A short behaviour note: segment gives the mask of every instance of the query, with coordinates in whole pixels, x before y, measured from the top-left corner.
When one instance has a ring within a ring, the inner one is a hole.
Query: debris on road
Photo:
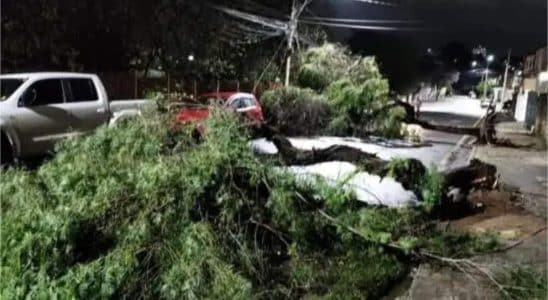
[[[380,158],[375,154],[365,152],[358,148],[348,146],[344,144],[335,144],[318,149],[302,150],[314,144],[314,139],[300,144],[300,149],[292,145],[292,141],[280,135],[274,135],[271,139],[276,149],[271,148],[264,140],[257,140],[251,145],[254,150],[260,152],[277,153],[284,164],[295,173],[303,176],[303,174],[320,176],[334,184],[341,184],[344,188],[354,190],[358,196],[358,199],[374,205],[399,206],[416,205],[418,200],[422,200],[421,182],[428,172],[424,164],[417,160],[411,159],[404,160],[398,172],[393,170],[393,163],[399,160],[385,160]],[[468,166],[444,171],[441,175],[443,176],[442,191],[444,195],[442,200],[448,203],[455,202],[455,199],[465,199],[469,192],[474,189],[493,189],[496,181],[496,167],[473,159]],[[451,194],[457,190],[457,196]],[[382,193],[386,198],[378,197]],[[389,175],[393,178],[385,178]],[[368,148],[367,144],[362,146]]]

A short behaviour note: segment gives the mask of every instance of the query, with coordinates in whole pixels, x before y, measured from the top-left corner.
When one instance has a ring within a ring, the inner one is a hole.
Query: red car
[[[197,107],[184,107],[177,113],[176,118],[177,122],[183,123],[183,124],[191,122],[199,122],[209,117],[210,109],[210,105],[214,103],[218,103],[225,108],[242,114],[250,120],[261,124],[264,120],[262,109],[260,104],[253,94],[236,92],[222,92],[218,93],[210,93],[199,96],[199,102],[209,106]]]

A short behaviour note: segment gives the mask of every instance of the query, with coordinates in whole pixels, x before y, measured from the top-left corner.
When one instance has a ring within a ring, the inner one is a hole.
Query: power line
[[[327,22],[350,23],[358,24],[369,23],[418,23],[418,21],[410,20],[391,20],[369,19],[352,19],[340,18],[318,17],[304,17],[300,20],[307,21],[322,21]]]
[[[279,10],[263,4],[256,2],[252,0],[238,0],[241,2],[245,3],[245,7],[248,12],[252,6],[253,8],[252,10],[257,14],[261,13],[260,14],[268,17],[272,17],[285,20],[289,19],[287,13],[280,11]],[[235,1],[236,3],[239,1]]]
[[[419,28],[408,28],[389,26],[364,25],[343,24],[339,23],[330,22],[314,21],[310,21],[302,20],[301,23],[306,24],[316,25],[320,25],[330,27],[342,28],[362,30],[366,30],[389,31],[403,31],[424,30]]]
[[[399,6],[395,3],[387,2],[383,1],[371,0],[353,0],[356,1],[361,2],[369,4],[379,5],[388,6]]]
[[[248,32],[252,34],[262,35],[271,36],[278,36],[284,33],[280,30],[268,30],[255,28],[239,23],[235,24],[239,30],[240,29],[244,32]]]
[[[254,87],[253,88],[253,93],[255,93],[259,83],[266,72],[274,61],[275,59],[278,55],[281,49],[284,44],[284,41],[282,40],[279,45],[277,49],[270,60],[266,67],[265,67],[255,83]]]
[[[215,10],[216,9],[234,17],[238,18],[254,23],[278,30],[286,31],[288,28],[287,22],[282,21],[272,18],[265,17],[249,13],[244,12],[237,10],[224,7],[215,6]]]

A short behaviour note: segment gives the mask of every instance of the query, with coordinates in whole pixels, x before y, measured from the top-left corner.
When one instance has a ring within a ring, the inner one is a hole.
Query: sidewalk
[[[514,122],[502,122],[497,125],[497,137],[510,141],[515,147],[506,147],[482,145],[475,148],[473,157],[495,165],[500,173],[500,183],[511,187],[518,188],[522,196],[521,202],[526,211],[516,213],[515,209],[510,208],[507,213],[494,217],[484,216],[479,216],[480,221],[474,224],[468,224],[468,229],[473,231],[484,226],[502,233],[503,231],[517,234],[512,238],[508,238],[509,242],[519,239],[523,239],[522,243],[508,251],[476,257],[472,259],[482,264],[495,266],[495,271],[502,266],[510,266],[523,265],[531,267],[540,273],[547,274],[547,235],[546,230],[526,236],[526,232],[531,232],[542,228],[546,225],[547,189],[546,183],[547,169],[547,152],[543,141],[528,134],[521,124]],[[410,290],[403,298],[416,300],[429,299],[499,299],[500,297],[495,288],[484,283],[482,278],[477,278],[473,281],[461,272],[445,267],[434,267],[427,264],[421,264],[414,275]],[[486,200],[488,206],[499,201],[498,205],[513,206],[509,201],[494,196],[494,200]]]
[[[481,160],[495,165],[501,175],[500,180],[502,183],[519,189],[523,197],[523,203],[528,211],[538,216],[546,218],[547,210],[547,153],[546,148],[542,139],[529,135],[522,125],[516,122],[504,122],[497,124],[497,139],[508,140],[516,146],[515,148],[507,147],[480,146],[476,148],[475,157]]]

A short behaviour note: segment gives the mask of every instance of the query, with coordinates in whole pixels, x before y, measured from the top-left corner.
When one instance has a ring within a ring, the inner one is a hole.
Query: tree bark
[[[385,163],[374,154],[363,152],[358,149],[342,145],[334,145],[324,149],[302,150],[293,147],[288,139],[280,135],[276,135],[272,137],[272,141],[277,148],[285,165],[309,165],[322,162],[335,161],[342,161],[354,163],[366,162]]]
[[[323,149],[303,150],[293,147],[288,139],[280,135],[273,135],[272,140],[277,148],[282,161],[286,165],[299,165],[303,166],[332,161],[340,161],[349,162],[363,168],[366,172],[384,177],[390,170],[389,161],[382,160],[374,154],[363,152],[358,149],[347,146],[339,145],[334,145]],[[471,161],[470,165],[456,169],[447,171],[441,173],[444,177],[444,184],[446,188],[458,188],[464,192],[468,192],[473,188],[492,188],[496,181],[496,167],[475,159]],[[409,163],[405,169],[395,170],[394,174],[395,180],[400,182],[407,189],[412,189],[422,178],[426,172],[426,168],[420,161],[413,159],[409,159]]]

